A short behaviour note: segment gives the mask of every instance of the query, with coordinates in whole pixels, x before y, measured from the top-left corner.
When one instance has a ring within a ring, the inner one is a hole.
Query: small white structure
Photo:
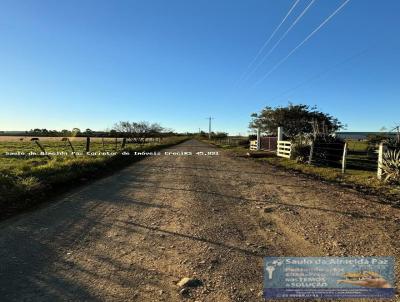
[[[291,156],[291,147],[292,143],[290,141],[286,141],[278,140],[277,145],[277,156],[281,157],[290,158]]]
[[[377,177],[380,181],[382,178],[383,170],[382,168],[383,164],[384,152],[386,151],[386,147],[383,142],[381,143],[380,143],[378,151],[378,164]]]

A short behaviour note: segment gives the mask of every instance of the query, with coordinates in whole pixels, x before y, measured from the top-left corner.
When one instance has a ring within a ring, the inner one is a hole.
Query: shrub
[[[369,148],[376,149],[376,148],[382,141],[386,141],[390,138],[387,135],[383,134],[372,134],[367,136],[367,143]]]
[[[386,152],[385,152],[382,165],[382,168],[384,176],[384,180],[385,182],[396,183],[400,184],[400,150],[390,150]]]
[[[22,178],[18,180],[18,183],[21,187],[23,191],[33,191],[38,189],[41,188],[42,185],[40,181],[35,177],[29,176],[31,177]]]
[[[399,141],[395,138],[390,138],[387,142],[387,147],[388,145],[390,149],[391,148],[397,149],[400,148],[400,141]]]
[[[310,145],[298,144],[294,143],[292,146],[292,156],[297,162],[304,163],[308,161],[310,152]]]
[[[220,139],[227,138],[228,136],[228,134],[224,132],[218,132],[214,134],[213,133],[213,138],[216,139]]]
[[[378,147],[378,145],[382,142],[383,142],[388,146],[392,148],[400,148],[400,143],[397,139],[396,137],[392,137],[388,135],[385,135],[382,134],[378,135],[369,135],[367,138],[368,149],[367,149],[369,153],[374,153]]]

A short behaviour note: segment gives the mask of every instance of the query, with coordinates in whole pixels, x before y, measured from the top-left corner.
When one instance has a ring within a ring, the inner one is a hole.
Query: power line
[[[245,80],[250,77],[250,75],[254,73],[265,61],[269,56],[276,48],[287,35],[292,29],[300,20],[307,12],[311,6],[315,3],[316,0],[311,0],[311,1],[308,5],[301,13],[286,31],[281,37],[265,55],[259,63],[253,69],[247,76],[244,80]]]
[[[248,71],[253,65],[261,54],[265,48],[273,38],[277,32],[281,27],[286,20],[292,12],[299,2],[301,0],[295,0],[294,4],[292,5],[287,13],[283,19],[280,23],[274,30],[270,36],[267,40],[262,46],[255,57],[253,59],[247,67],[246,69],[240,77],[238,81],[239,84],[243,79],[245,75],[246,75]]]
[[[397,143],[400,143],[400,126],[399,124],[395,124],[397,125],[391,130],[389,131],[392,132],[396,130],[396,139]]]
[[[253,87],[257,85],[263,81],[274,71],[290,57],[313,36],[321,29],[322,29],[324,25],[328,23],[330,19],[331,19],[345,7],[350,1],[351,0],[347,0],[341,5],[327,18],[313,31],[299,44],[285,57],[281,60],[260,79],[256,81]]]
[[[356,53],[340,62],[321,71],[305,80],[301,82],[297,85],[284,91],[278,95],[277,95],[270,100],[274,100],[288,93],[289,92],[296,90],[310,82],[311,82],[319,78],[340,66],[345,64],[355,59],[360,56],[365,55],[363,54],[367,53],[370,48],[371,47],[368,47]]]

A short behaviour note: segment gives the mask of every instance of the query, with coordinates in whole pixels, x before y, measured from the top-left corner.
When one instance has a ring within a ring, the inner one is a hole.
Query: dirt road
[[[400,256],[400,210],[380,203],[375,199],[332,185],[298,176],[243,158],[235,158],[225,152],[193,140],[172,148],[167,151],[220,151],[218,156],[195,155],[189,156],[151,156],[110,177],[97,181],[66,196],[52,204],[12,220],[4,221],[0,226],[0,301],[262,301],[262,264],[264,256],[391,255]],[[203,285],[181,295],[176,284],[182,277],[195,277],[203,281]]]

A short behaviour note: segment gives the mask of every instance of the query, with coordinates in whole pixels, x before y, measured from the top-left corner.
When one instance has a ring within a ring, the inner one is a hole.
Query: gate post
[[[282,141],[283,139],[283,129],[282,127],[278,127],[277,138],[278,141]]]
[[[257,131],[257,151],[260,150],[260,128],[258,128]]]
[[[312,164],[314,149],[314,143],[315,145],[314,139],[311,143],[310,147],[310,151],[309,155],[308,164],[310,165]]]
[[[378,162],[377,177],[380,181],[382,178],[382,173],[383,157],[385,149],[384,143],[382,141],[379,146],[378,153]]]
[[[342,160],[342,174],[344,174],[346,170],[346,165],[347,149],[347,141],[344,146]]]

